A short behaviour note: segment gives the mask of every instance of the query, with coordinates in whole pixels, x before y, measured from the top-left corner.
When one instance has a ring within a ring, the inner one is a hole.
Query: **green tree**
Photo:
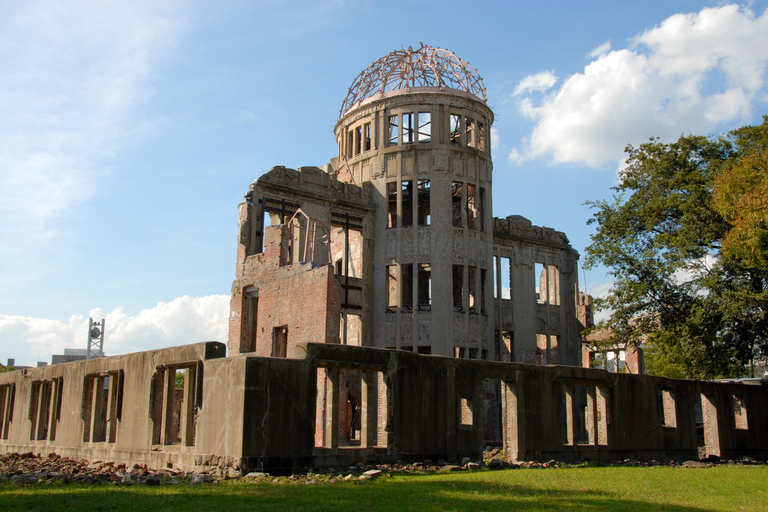
[[[768,120],[766,116],[762,125],[743,127],[721,137],[684,136],[672,144],[653,139],[639,147],[627,146],[628,159],[611,201],[587,202],[595,211],[589,222],[598,227],[586,252],[586,266],[605,265],[614,279],[610,293],[596,305],[611,312],[610,318],[598,327],[609,327],[613,332],[611,342],[642,343],[648,352],[647,365],[649,372],[672,377],[710,378],[741,375],[768,351],[768,269],[753,264],[751,259],[731,257],[723,252],[723,245],[735,228],[735,217],[723,214],[713,201],[713,188],[720,177],[732,173],[729,183],[738,183],[738,162],[749,162],[752,155],[765,154],[768,138]],[[726,201],[732,201],[738,195],[732,192]],[[735,184],[731,190],[741,190]]]
[[[713,201],[713,207],[723,218],[733,226],[723,239],[723,254],[743,266],[768,270],[768,148],[768,133],[747,129],[740,129],[731,133],[737,142],[749,148],[738,157],[731,160],[715,178]]]

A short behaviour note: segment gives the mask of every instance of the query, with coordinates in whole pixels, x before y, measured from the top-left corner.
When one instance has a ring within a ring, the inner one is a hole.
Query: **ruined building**
[[[392,52],[357,76],[343,104],[335,130],[339,154],[323,167],[274,168],[253,182],[238,210],[238,238],[228,343],[210,342],[0,374],[0,452],[37,452],[167,467],[281,471],[368,461],[479,458],[487,444],[500,445],[509,460],[690,459],[705,456],[768,458],[768,386],[674,380],[579,366],[591,358],[580,334],[588,316],[588,301],[578,293],[576,254],[563,233],[537,226],[521,216],[492,217],[491,110],[487,107],[483,82],[471,66],[446,50],[424,47]]]
[[[486,104],[484,83],[471,66],[446,50],[424,47],[391,52],[357,76],[342,106],[335,131],[339,155],[322,168],[306,167],[295,170],[277,167],[253,182],[239,211],[240,242],[237,263],[237,279],[233,285],[228,353],[253,353],[264,356],[291,357],[295,341],[313,341],[402,350],[461,358],[539,364],[581,364],[581,336],[576,311],[578,291],[577,255],[564,233],[536,226],[522,216],[492,217],[492,167],[490,132],[494,115]],[[273,227],[263,228],[268,217]]]

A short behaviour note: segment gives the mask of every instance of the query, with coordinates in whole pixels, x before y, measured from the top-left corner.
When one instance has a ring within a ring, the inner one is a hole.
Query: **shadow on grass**
[[[627,500],[608,492],[589,490],[541,489],[511,483],[465,482],[412,477],[383,479],[367,483],[303,484],[235,483],[149,487],[142,486],[130,487],[63,485],[50,484],[21,487],[10,484],[0,485],[0,509],[62,511],[72,512],[140,510],[184,512],[205,510],[232,512],[241,510],[278,511],[372,510],[381,511],[417,510],[422,511],[481,510],[534,510],[641,511],[700,512],[707,509]]]

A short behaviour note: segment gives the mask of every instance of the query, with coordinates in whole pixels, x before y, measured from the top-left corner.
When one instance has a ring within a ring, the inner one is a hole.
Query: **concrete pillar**
[[[184,386],[184,395],[182,409],[180,413],[180,429],[183,446],[194,446],[194,413],[195,401],[196,379],[196,367],[188,367],[186,370]]]
[[[163,399],[162,430],[162,438],[163,444],[170,445],[174,443],[173,434],[173,413],[175,398],[175,369],[168,369],[164,372],[165,376]]]
[[[102,437],[103,433],[101,419],[103,405],[102,396],[103,398],[104,378],[105,377],[99,376],[90,380],[93,384],[91,396],[91,441],[99,441]]]
[[[375,446],[377,438],[377,434],[376,429],[378,416],[377,411],[377,372],[367,371],[362,373],[361,408],[361,448],[366,448]]]
[[[565,390],[566,436],[565,444],[570,445],[575,445],[575,419],[573,411],[573,407],[575,399],[575,387],[571,385],[565,385]]]
[[[338,368],[327,368],[326,373],[327,377],[326,382],[326,405],[325,446],[332,449],[335,453],[338,449],[338,432],[339,424],[338,420],[339,402],[339,372]]]

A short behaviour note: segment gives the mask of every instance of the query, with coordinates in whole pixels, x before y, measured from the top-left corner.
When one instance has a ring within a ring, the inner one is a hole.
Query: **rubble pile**
[[[13,454],[0,455],[0,482],[9,480],[15,483],[24,484],[52,482],[89,484],[106,483],[126,485],[139,484],[158,485],[162,482],[169,483],[179,483],[179,477],[188,477],[185,473],[171,468],[158,470],[153,470],[142,464],[137,464],[130,468],[123,464],[117,464],[110,462],[79,460],[60,456],[54,453],[44,457],[31,453]]]
[[[237,480],[283,484],[299,483],[310,484],[347,482],[362,483],[383,476],[390,478],[396,473],[413,474],[476,470],[487,468],[491,470],[506,469],[532,469],[622,466],[669,466],[691,468],[705,468],[720,465],[747,465],[766,464],[747,457],[738,461],[713,458],[676,462],[639,461],[634,459],[609,462],[564,463],[553,460],[546,462],[508,462],[503,460],[501,449],[487,449],[481,461],[471,461],[467,456],[459,463],[426,460],[419,462],[406,463],[399,461],[392,464],[365,464],[361,462],[349,467],[310,469],[304,473],[280,477],[260,472],[243,473],[231,468],[217,468],[203,473],[183,472],[172,468],[160,469],[150,469],[144,464],[136,464],[129,468],[125,465],[112,462],[78,460],[53,454],[43,457],[32,453],[0,455],[0,483],[9,482],[19,484],[64,483],[128,485],[160,485],[217,483],[221,480]]]

